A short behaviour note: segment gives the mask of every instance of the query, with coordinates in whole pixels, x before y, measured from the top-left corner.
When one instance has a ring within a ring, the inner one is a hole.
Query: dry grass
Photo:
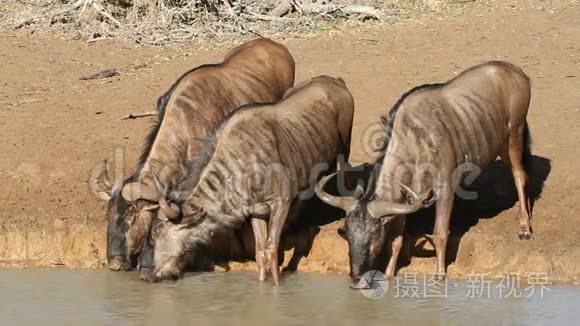
[[[261,36],[269,36],[278,34],[295,35],[335,26],[349,20],[385,23],[438,9],[442,2],[433,0],[383,0],[225,0],[11,0],[3,0],[0,6],[0,29],[26,29],[59,32],[77,39],[84,39],[90,42],[108,38],[117,38],[140,44],[163,44],[179,42],[205,41],[209,39],[220,41]]]

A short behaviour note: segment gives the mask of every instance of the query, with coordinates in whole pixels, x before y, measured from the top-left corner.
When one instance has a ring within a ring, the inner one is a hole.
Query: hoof
[[[139,278],[143,281],[151,283],[156,282],[157,282],[157,279],[156,278],[153,270],[149,268],[141,268],[139,272]]]
[[[265,282],[266,278],[267,278],[266,276],[266,272],[259,272],[259,279],[258,277],[259,282]]]
[[[527,231],[520,231],[518,234],[519,239],[522,240],[530,240],[531,238],[531,233]]]
[[[262,266],[258,266],[258,273],[259,277],[258,278],[260,282],[264,282],[266,280],[268,271],[265,266],[261,265]]]
[[[441,282],[445,280],[446,278],[446,273],[435,273],[437,274],[433,274],[432,279],[433,281],[437,282]]]
[[[123,257],[117,256],[108,261],[108,268],[112,271],[120,271],[126,269],[125,266]]]

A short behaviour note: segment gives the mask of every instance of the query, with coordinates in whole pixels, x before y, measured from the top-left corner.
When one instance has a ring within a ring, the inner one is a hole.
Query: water
[[[81,271],[52,269],[0,270],[0,324],[5,325],[188,325],[195,323],[199,325],[276,325],[280,324],[297,325],[306,323],[314,325],[383,325],[388,324],[423,325],[427,324],[456,325],[576,325],[580,316],[580,287],[551,285],[541,298],[538,288],[533,297],[499,298],[494,284],[491,290],[491,298],[466,298],[472,288],[466,283],[448,282],[447,287],[447,298],[398,298],[393,281],[384,297],[374,300],[367,298],[359,291],[349,289],[344,276],[300,273],[286,277],[281,287],[275,287],[267,282],[260,285],[254,272],[220,272],[188,275],[184,280],[175,283],[149,284],[139,281],[135,272]]]

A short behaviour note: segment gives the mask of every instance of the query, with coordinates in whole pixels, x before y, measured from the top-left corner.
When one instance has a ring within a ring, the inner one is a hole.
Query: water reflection
[[[575,309],[580,303],[580,288],[571,286],[552,286],[542,299],[537,295],[531,298],[498,298],[496,294],[489,298],[466,298],[467,284],[448,282],[448,298],[396,298],[395,282],[391,282],[389,290],[383,298],[375,300],[368,299],[357,291],[349,289],[344,276],[300,273],[288,276],[279,288],[267,282],[259,284],[254,273],[239,272],[194,274],[177,283],[150,284],[139,281],[135,273],[115,273],[104,271],[39,270],[0,270],[0,313],[3,325],[26,324],[61,325],[65,324],[102,325],[136,324],[157,325],[183,324],[220,325],[231,323],[237,325],[259,325],[267,323],[286,324],[343,324],[378,325],[402,323],[407,324],[462,324],[500,324],[504,325],[576,323]]]

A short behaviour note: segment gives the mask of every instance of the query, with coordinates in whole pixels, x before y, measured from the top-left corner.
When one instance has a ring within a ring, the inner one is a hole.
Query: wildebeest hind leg
[[[266,243],[266,248],[265,252],[272,274],[273,281],[275,285],[279,285],[279,275],[278,252],[281,234],[290,209],[290,203],[287,201],[279,201],[271,205],[271,215],[269,223],[268,237]]]
[[[436,216],[433,235],[432,238],[435,246],[437,259],[437,274],[444,275],[446,271],[445,258],[446,260],[446,247],[449,234],[449,229],[451,213],[454,199],[454,193],[450,181],[448,181],[442,188],[438,199],[436,203]]]
[[[257,218],[252,218],[251,223],[255,239],[255,256],[256,262],[258,266],[259,280],[264,281],[266,277],[268,262],[265,251],[266,240],[267,234],[267,223],[265,220]]]
[[[527,240],[531,238],[531,229],[529,209],[530,204],[526,192],[526,185],[528,177],[524,167],[522,158],[524,146],[523,141],[523,132],[511,134],[510,135],[508,148],[504,149],[500,155],[500,156],[506,163],[511,170],[514,178],[521,210],[519,217],[519,221],[520,229],[518,233],[519,238]]]

